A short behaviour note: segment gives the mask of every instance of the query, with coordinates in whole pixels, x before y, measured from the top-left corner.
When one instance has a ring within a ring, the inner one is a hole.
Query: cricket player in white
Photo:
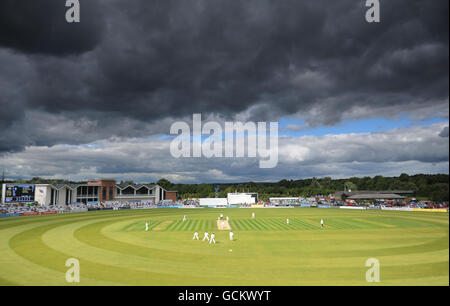
[[[225,222],[223,220],[221,224],[222,226],[222,230],[224,228]]]
[[[227,222],[229,222],[229,217],[227,215],[226,218]]]
[[[199,240],[198,232],[195,232],[193,237],[193,241],[195,239]]]
[[[215,245],[216,244],[215,239],[215,235],[213,232],[211,235],[210,241],[210,245],[213,241]]]
[[[186,216],[184,214],[183,221],[183,222],[186,221]]]
[[[254,220],[255,216],[255,213],[253,211],[252,213],[252,217]]]
[[[209,236],[208,232],[205,232],[204,235],[204,237],[202,241],[205,241],[205,238],[208,242],[209,240]]]
[[[287,218],[286,221],[289,226],[290,223],[289,218]]]
[[[231,231],[230,230],[229,237],[232,242],[233,240],[234,233]]]
[[[321,226],[323,229],[324,226],[324,222],[322,218],[321,220]]]
[[[146,228],[145,231],[148,231],[149,229],[149,224],[147,221],[145,224]]]

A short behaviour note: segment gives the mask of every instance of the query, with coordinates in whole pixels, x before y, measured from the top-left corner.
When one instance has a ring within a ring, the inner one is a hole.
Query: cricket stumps
[[[224,220],[217,220],[217,225],[219,230],[231,230],[231,226],[229,225],[228,221]]]

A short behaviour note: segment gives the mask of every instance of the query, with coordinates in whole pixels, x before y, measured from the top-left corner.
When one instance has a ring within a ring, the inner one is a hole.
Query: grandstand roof
[[[349,197],[351,197],[357,195],[372,195],[372,198],[379,198],[380,195],[392,194],[397,195],[413,195],[415,192],[412,190],[393,190],[377,191],[361,190],[359,191],[339,191],[332,194],[333,196],[338,198],[342,198],[342,196]]]
[[[389,193],[368,193],[366,194],[356,194],[349,197],[347,198],[350,199],[360,199],[358,200],[365,199],[402,199],[406,198],[397,194]]]
[[[116,184],[116,188],[123,190],[127,188],[128,187],[130,187],[137,190],[143,187],[145,187],[149,189],[152,189],[157,185],[153,184]]]
[[[62,189],[62,188],[66,187],[70,189],[74,190],[78,187],[83,185],[85,184],[49,184],[53,187],[58,190]]]

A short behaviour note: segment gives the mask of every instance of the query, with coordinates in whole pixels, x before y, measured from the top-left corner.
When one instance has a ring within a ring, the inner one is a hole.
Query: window
[[[134,188],[133,188],[130,186],[129,186],[122,191],[122,195],[134,195]]]
[[[147,195],[148,193],[148,188],[146,187],[142,187],[136,191],[136,194],[141,195]]]

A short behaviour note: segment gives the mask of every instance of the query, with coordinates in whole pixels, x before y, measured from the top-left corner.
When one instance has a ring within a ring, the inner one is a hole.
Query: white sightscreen
[[[200,198],[199,200],[199,204],[202,206],[226,206],[227,204],[227,198]]]

